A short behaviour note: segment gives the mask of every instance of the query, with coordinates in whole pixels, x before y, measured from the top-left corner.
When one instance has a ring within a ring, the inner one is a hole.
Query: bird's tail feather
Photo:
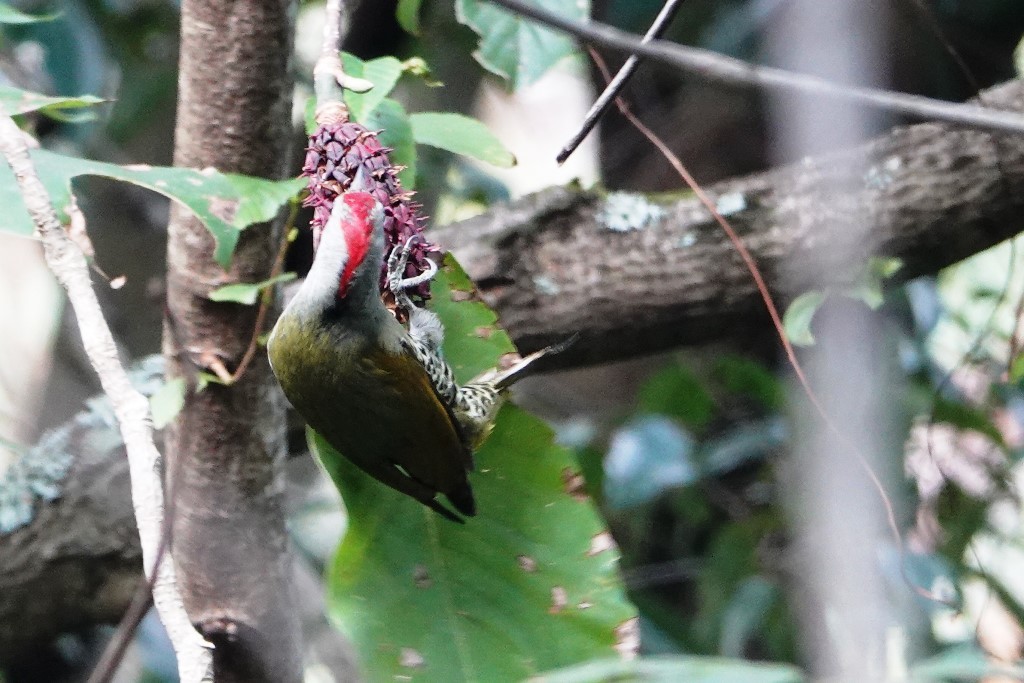
[[[447,493],[446,496],[456,510],[462,514],[468,516],[474,516],[476,513],[476,504],[472,490],[468,482],[464,482],[455,489]]]
[[[530,354],[505,370],[497,371],[490,380],[498,390],[504,389],[528,375],[534,368],[530,367],[540,358],[561,353],[577,342],[579,338],[579,333],[574,333],[573,335],[561,342],[546,347]]]
[[[460,517],[451,511],[434,498],[419,501],[448,520],[461,524],[465,524],[465,520]]]

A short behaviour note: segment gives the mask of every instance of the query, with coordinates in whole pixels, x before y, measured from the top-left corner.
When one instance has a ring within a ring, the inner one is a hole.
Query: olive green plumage
[[[344,194],[323,232],[310,274],[275,326],[267,345],[271,365],[288,399],[311,427],[340,453],[381,482],[416,499],[450,519],[462,521],[434,498],[440,492],[464,515],[475,515],[475,505],[467,474],[472,468],[472,456],[450,411],[438,397],[425,370],[408,350],[408,334],[381,302],[378,275],[384,252],[380,205],[365,193]],[[370,245],[353,272],[350,261],[358,258],[359,230],[366,230]]]

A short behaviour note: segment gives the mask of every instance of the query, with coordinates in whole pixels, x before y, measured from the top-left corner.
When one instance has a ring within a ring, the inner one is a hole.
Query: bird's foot
[[[414,244],[418,240],[422,238],[418,235],[412,235],[402,246],[394,248],[388,259],[387,268],[387,279],[388,287],[394,295],[398,304],[408,310],[412,310],[413,304],[406,291],[432,279],[436,276],[438,269],[437,265],[430,259],[426,259],[427,270],[419,275],[407,278],[403,276]]]

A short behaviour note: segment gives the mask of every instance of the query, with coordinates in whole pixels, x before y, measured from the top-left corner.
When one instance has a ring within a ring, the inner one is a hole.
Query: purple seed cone
[[[381,276],[381,291],[388,291],[385,279],[387,258],[396,245],[404,245],[413,234],[421,237],[413,245],[405,274],[407,278],[426,272],[428,257],[440,254],[440,250],[423,236],[423,218],[417,214],[421,206],[411,200],[412,192],[403,192],[397,174],[400,169],[391,164],[387,154],[392,150],[381,145],[376,133],[353,121],[320,126],[310,138],[302,173],[308,180],[309,195],[303,204],[314,208],[311,227],[317,237],[328,221],[335,198],[349,188],[358,170],[362,168],[373,186],[370,191],[384,207],[386,250]],[[414,302],[421,304],[430,298],[429,281],[408,291]]]

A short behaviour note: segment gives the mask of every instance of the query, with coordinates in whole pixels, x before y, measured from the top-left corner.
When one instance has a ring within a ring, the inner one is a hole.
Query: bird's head
[[[382,205],[368,192],[357,191],[343,193],[335,201],[330,218],[320,233],[314,258],[314,268],[321,276],[328,275],[335,289],[334,296],[338,301],[357,293],[378,295],[380,271],[384,253],[384,214]]]

